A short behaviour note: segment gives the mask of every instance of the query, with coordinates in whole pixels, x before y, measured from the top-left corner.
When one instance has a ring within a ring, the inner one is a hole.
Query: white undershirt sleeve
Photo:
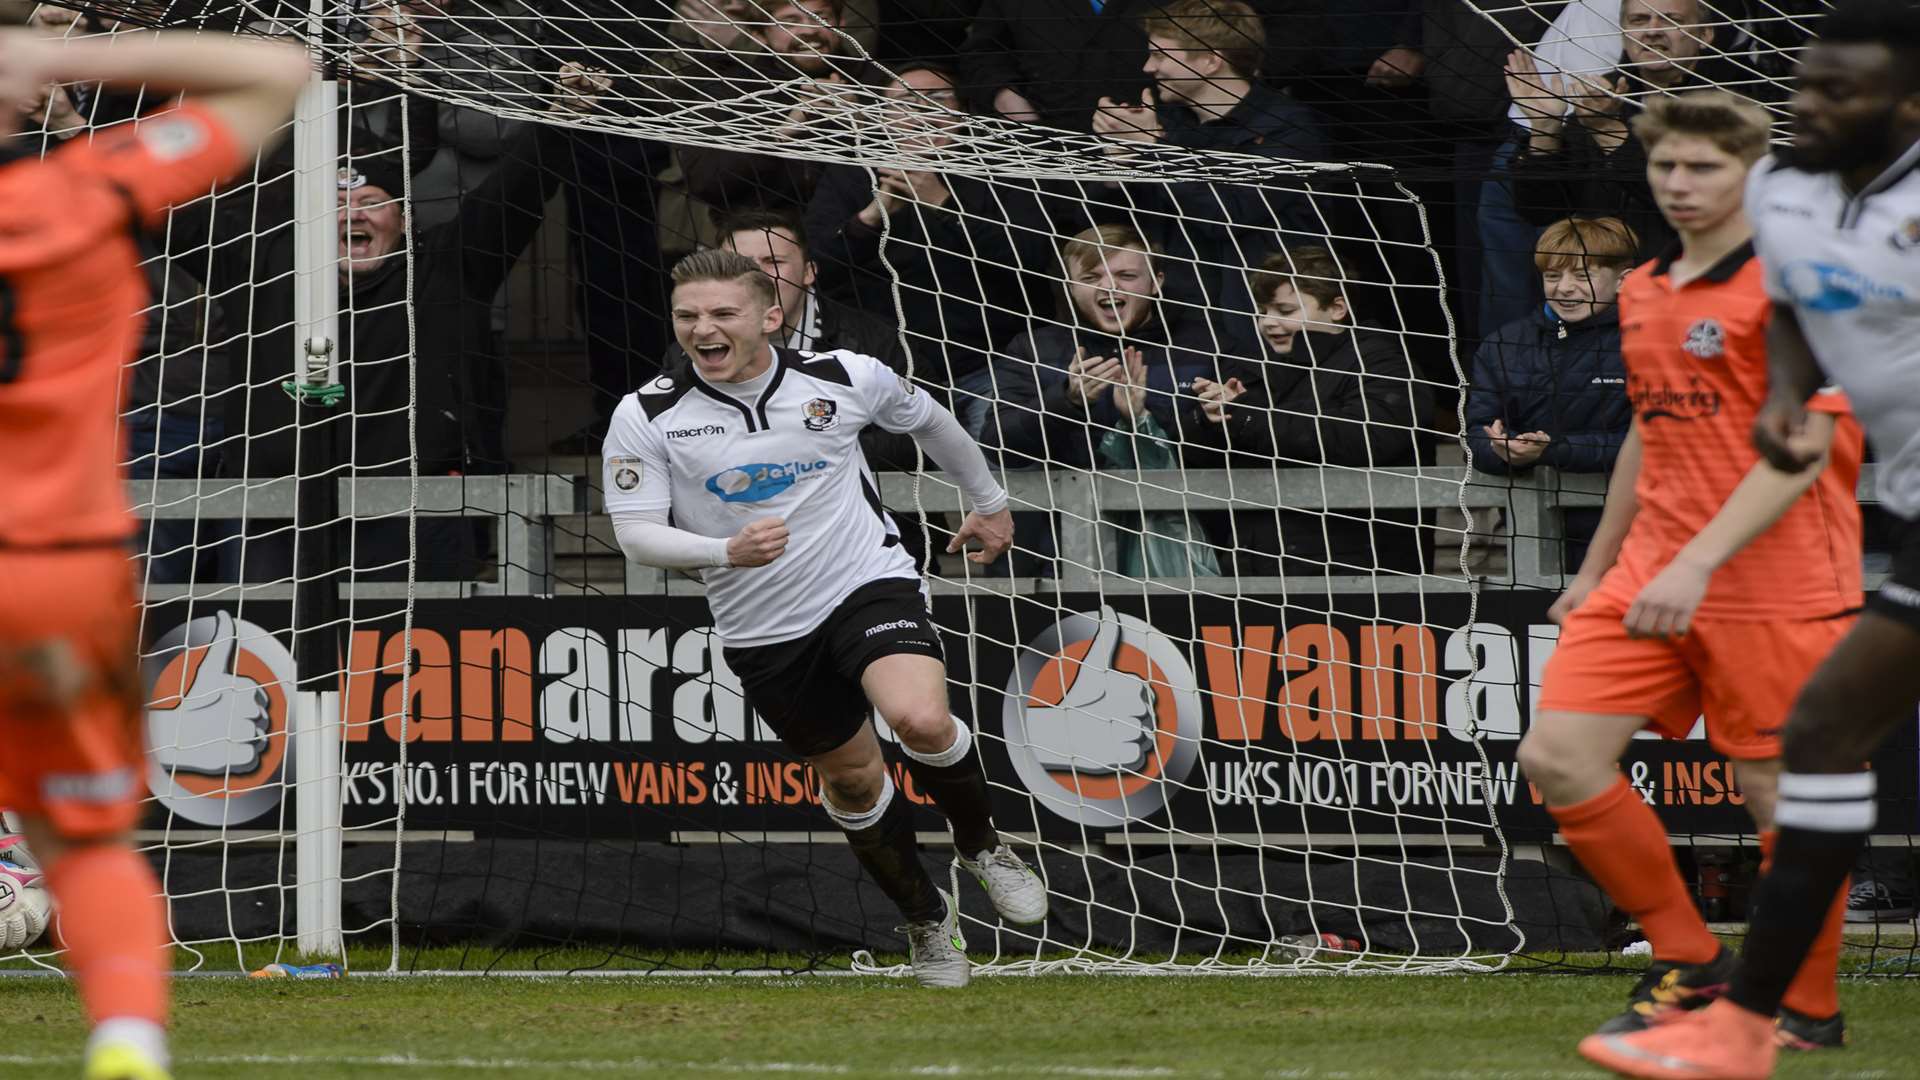
[[[994,515],[1007,507],[1007,492],[996,480],[984,455],[976,442],[947,409],[933,402],[921,422],[907,432],[914,438],[929,458],[963,490],[974,512]]]
[[[677,528],[667,524],[667,511],[627,511],[612,514],[611,519],[616,539],[627,558],[638,564],[671,570],[689,570],[730,566],[726,538],[713,538]]]

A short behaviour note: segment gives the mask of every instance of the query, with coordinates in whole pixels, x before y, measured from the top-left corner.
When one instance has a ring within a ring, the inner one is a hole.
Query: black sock
[[[848,828],[842,814],[829,806],[829,813],[841,826],[858,861],[889,898],[893,900],[909,922],[939,921],[947,916],[945,903],[920,859],[908,800],[897,798],[890,778],[884,787],[877,821],[862,828]]]
[[[999,837],[993,825],[990,798],[984,771],[977,748],[969,748],[959,761],[950,765],[929,764],[908,752],[905,764],[916,785],[929,796],[949,821],[958,852],[970,858],[999,845]]]
[[[1821,928],[1835,896],[1865,844],[1875,819],[1874,774],[1784,774],[1780,777],[1777,822],[1779,829],[1770,873],[1759,882],[1752,897],[1753,914],[1739,969],[1728,990],[1728,998],[1744,1009],[1772,1017]]]

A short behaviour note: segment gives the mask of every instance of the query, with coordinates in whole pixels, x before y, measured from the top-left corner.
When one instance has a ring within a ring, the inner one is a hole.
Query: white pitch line
[[[1220,1080],[1229,1075],[1221,1070],[1139,1066],[1003,1065],[976,1066],[960,1064],[896,1066],[777,1061],[675,1061],[642,1058],[598,1059],[427,1058],[411,1055],[342,1056],[249,1054],[176,1057],[177,1064],[195,1066],[341,1066],[376,1069],[494,1072],[548,1069],[666,1075],[689,1074],[831,1076],[855,1075],[906,1077],[1061,1077],[1079,1080]],[[1593,1069],[1548,1068],[1539,1070],[1395,1069],[1391,1075],[1402,1080],[1588,1080],[1600,1075]],[[1268,1080],[1365,1080],[1383,1075],[1379,1072],[1309,1067],[1273,1068],[1256,1074]],[[71,1067],[78,1064],[78,1056],[0,1055],[0,1065]],[[1877,1069],[1835,1074],[1835,1080],[1894,1080],[1894,1075]]]
[[[372,1068],[486,1071],[522,1071],[535,1068],[604,1072],[655,1073],[670,1075],[696,1073],[731,1075],[785,1074],[834,1076],[855,1074],[856,1066],[818,1062],[674,1061],[651,1059],[564,1059],[426,1058],[413,1055],[348,1056],[251,1054],[182,1056],[175,1059],[177,1064],[197,1066],[257,1065],[298,1067],[333,1066]],[[972,1066],[955,1064],[914,1066],[858,1066],[858,1073],[910,1077],[1072,1077],[1093,1080],[1174,1080],[1221,1076],[1217,1071],[1188,1071],[1162,1067],[1111,1067],[1051,1065],[1014,1066]],[[69,1066],[79,1063],[76,1056],[0,1055],[0,1065],[39,1066]]]

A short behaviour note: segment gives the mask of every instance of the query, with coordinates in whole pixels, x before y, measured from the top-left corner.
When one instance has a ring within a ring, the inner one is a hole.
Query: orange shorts
[[[144,768],[137,662],[137,622],[129,559],[118,547],[104,547],[40,552],[0,551],[0,806],[46,818],[60,834],[82,839],[131,829],[137,820]]]
[[[1765,760],[1780,756],[1780,730],[1801,687],[1856,620],[1851,615],[1819,620],[1777,621],[1694,620],[1687,633],[1676,639],[1632,638],[1623,627],[1624,609],[1596,593],[1569,617],[1544,671],[1538,709],[1592,714],[1649,717],[1649,727],[1670,739],[1684,739],[1704,713],[1709,744],[1732,760]]]

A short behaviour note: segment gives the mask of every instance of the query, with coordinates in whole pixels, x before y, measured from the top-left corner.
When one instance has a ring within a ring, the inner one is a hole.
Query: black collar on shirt
[[[780,385],[792,360],[790,356],[782,355],[791,351],[772,345],[771,377],[751,408],[738,398],[717,389],[700,376],[689,360],[688,373],[695,388],[713,400],[738,410],[746,421],[748,433],[767,430],[768,426],[767,408],[775,392]]]
[[[1754,246],[1750,240],[1723,257],[1701,276],[1700,280],[1721,284],[1731,280],[1755,255]],[[1656,258],[1652,271],[1656,275],[1665,275],[1669,273],[1673,264],[1683,253],[1683,244],[1677,239]]]

